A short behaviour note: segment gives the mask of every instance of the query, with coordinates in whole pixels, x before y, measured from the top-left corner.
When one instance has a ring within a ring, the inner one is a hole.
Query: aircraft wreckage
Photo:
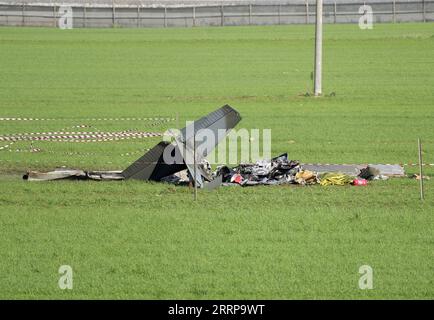
[[[289,160],[286,153],[268,160],[258,161],[254,164],[241,164],[233,168],[225,166],[218,167],[213,173],[206,158],[210,153],[228,134],[241,120],[240,114],[228,104],[191,123],[173,135],[175,142],[161,141],[136,161],[122,171],[87,171],[62,168],[49,172],[28,171],[22,178],[31,181],[41,181],[65,179],[90,180],[122,180],[135,179],[147,181],[167,182],[177,184],[187,184],[191,182],[200,188],[212,189],[223,184],[228,185],[235,184],[244,186],[263,185],[297,184],[304,185],[315,184],[328,185],[333,184],[337,185],[352,184],[359,185],[360,180],[386,179],[391,176],[404,176],[404,168],[399,165],[358,165],[302,164],[297,161]],[[205,130],[215,138],[201,141],[200,148],[196,147],[197,134]],[[166,161],[175,158],[176,161]]]
[[[223,139],[225,139],[230,130],[234,128],[241,120],[240,114],[234,109],[227,104],[219,109],[191,123],[179,131],[175,138],[175,142],[173,143],[162,141],[156,145],[145,154],[133,163],[123,171],[87,171],[71,169],[59,169],[49,172],[43,172],[29,171],[22,178],[31,181],[40,181],[66,179],[91,180],[121,180],[134,179],[152,181],[164,181],[164,178],[169,177],[179,172],[186,170],[194,183],[199,187],[204,187],[211,188],[221,183],[221,176],[213,178],[205,168],[204,161],[206,157],[218,144]],[[204,150],[200,154],[195,152],[195,138],[198,132],[205,129],[211,131],[217,139],[207,140],[201,144],[201,150]],[[174,154],[181,155],[182,159],[173,163],[167,163],[164,158],[165,152]]]

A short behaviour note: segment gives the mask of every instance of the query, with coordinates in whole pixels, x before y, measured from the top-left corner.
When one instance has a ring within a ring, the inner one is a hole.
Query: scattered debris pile
[[[294,160],[289,160],[286,153],[268,161],[262,160],[254,164],[242,164],[234,168],[221,167],[212,175],[216,176],[221,175],[222,177],[223,185],[232,185],[237,184],[243,186],[266,185],[296,184],[301,185],[310,185],[319,184],[323,186],[336,185],[353,185],[362,186],[367,185],[368,180],[385,180],[392,176],[405,176],[403,167],[396,165],[306,165]]]
[[[296,176],[300,170],[300,163],[297,161],[289,160],[286,153],[268,161],[264,160],[259,161],[254,164],[241,164],[234,168],[230,168],[226,166],[219,167],[213,174],[213,176],[222,176],[222,183],[226,185],[237,184],[244,186],[263,185],[275,185],[295,182]]]
[[[392,176],[403,176],[404,172],[403,167],[399,171],[397,165],[315,165],[322,170],[318,172],[305,169],[305,166],[298,161],[288,159],[288,155],[286,153],[269,160],[262,160],[249,164],[241,164],[235,167],[220,166],[212,173],[210,166],[207,162],[203,162],[201,166],[207,173],[215,179],[221,177],[221,185],[226,186],[236,185],[245,186],[270,185],[283,185],[287,184],[304,185],[309,185],[320,184],[321,186],[340,185],[348,185],[363,186],[367,185],[368,180],[385,180]],[[173,175],[164,178],[162,181],[180,185],[189,185],[191,178],[187,170],[183,170]],[[311,168],[314,165],[306,165]],[[340,170],[343,167],[348,170]]]
[[[246,186],[291,184],[302,185],[310,185],[319,184],[323,186],[334,185],[366,185],[368,180],[375,180],[386,179],[390,176],[404,176],[404,168],[398,165],[347,165],[325,164],[302,164],[298,161],[288,159],[288,155],[286,153],[269,160],[262,160],[252,164],[240,164],[236,167],[220,166],[213,173],[206,157],[216,146],[241,119],[241,115],[228,104],[200,119],[180,130],[173,143],[162,141],[152,148],[123,171],[87,171],[71,169],[57,169],[51,172],[28,171],[23,177],[27,181],[40,181],[66,179],[87,180],[121,180],[134,179],[166,182],[180,185],[193,183],[199,187],[211,189],[221,185],[237,185]],[[214,133],[217,138],[215,141],[206,141],[206,147],[204,152],[196,152],[195,141],[196,133],[205,128]],[[181,159],[176,163],[167,163],[163,158],[169,147],[170,153],[181,154]]]

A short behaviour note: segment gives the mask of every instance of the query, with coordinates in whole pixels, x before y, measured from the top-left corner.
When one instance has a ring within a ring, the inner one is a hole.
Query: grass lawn
[[[0,299],[175,298],[213,299],[372,298],[434,298],[434,180],[426,181],[426,201],[418,201],[418,182],[405,178],[370,183],[367,187],[289,187],[223,188],[210,192],[200,190],[198,201],[193,203],[191,189],[163,184],[132,181],[99,183],[70,181],[39,183],[23,182],[19,176],[27,169],[52,169],[58,165],[88,169],[123,169],[160,138],[93,143],[34,142],[41,152],[28,153],[30,142],[18,142],[0,152]],[[178,113],[180,126],[187,120],[194,120],[227,103],[238,110],[243,118],[238,128],[272,128],[272,154],[288,152],[290,158],[304,162],[337,163],[417,163],[417,137],[423,138],[425,162],[434,164],[434,23],[419,24],[376,24],[373,30],[360,30],[357,25],[325,25],[323,98],[303,96],[312,90],[313,26],[232,27],[177,29],[88,29],[0,28],[0,117],[54,118],[49,121],[0,121],[0,135],[60,130],[117,131],[132,129],[161,132],[176,125],[175,120],[164,124],[154,120],[97,121],[92,118],[175,118]],[[73,266],[74,290],[60,290],[58,268],[64,264]],[[374,290],[359,290],[360,265],[370,265],[374,272]],[[425,172],[433,178],[434,168],[425,167]],[[415,173],[416,167],[407,167],[407,172]],[[83,129],[73,129],[78,125],[91,126]]]

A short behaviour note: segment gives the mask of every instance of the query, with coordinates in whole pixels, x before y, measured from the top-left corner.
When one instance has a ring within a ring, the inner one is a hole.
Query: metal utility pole
[[[316,0],[316,17],[315,40],[315,57],[314,80],[314,95],[319,97],[322,93],[322,27],[323,5],[323,0]]]

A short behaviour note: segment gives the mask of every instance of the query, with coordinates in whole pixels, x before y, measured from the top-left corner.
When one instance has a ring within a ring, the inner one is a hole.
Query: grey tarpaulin
[[[347,174],[353,176],[358,176],[361,172],[361,170],[368,168],[373,169],[373,171],[376,171],[377,175],[388,176],[405,176],[404,168],[400,165],[388,164],[371,164],[367,165],[353,164],[302,164],[303,169],[308,170],[319,173],[336,172]]]

